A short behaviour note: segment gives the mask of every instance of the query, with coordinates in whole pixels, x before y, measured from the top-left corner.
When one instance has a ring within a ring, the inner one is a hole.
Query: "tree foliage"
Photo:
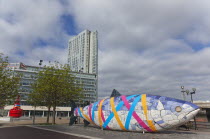
[[[2,54],[0,54],[0,107],[2,107],[14,100],[15,98],[18,94],[19,85],[20,79],[20,75],[15,74],[12,70],[12,69],[8,67],[9,63],[8,62],[8,57],[4,57],[4,55]]]
[[[77,100],[78,98],[82,97],[82,87],[76,83],[75,77],[73,75],[68,65],[64,65],[56,64],[52,66],[45,66],[38,74],[37,81],[32,85],[33,91],[29,96],[29,98],[33,104],[37,106],[38,105],[46,106],[48,109],[48,114],[51,107],[53,108],[53,120],[52,122],[54,125],[55,121],[55,116],[56,106],[62,105],[65,104],[69,104],[71,99]],[[48,116],[48,121],[49,119],[49,114]]]

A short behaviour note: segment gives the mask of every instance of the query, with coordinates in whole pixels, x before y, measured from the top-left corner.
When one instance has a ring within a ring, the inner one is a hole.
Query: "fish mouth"
[[[189,119],[189,120],[196,116],[197,114],[200,110],[200,108],[198,108],[190,112],[186,115],[187,119],[185,120]],[[165,129],[169,129],[166,127],[162,126],[159,124],[158,124],[161,128]],[[179,125],[178,123],[177,125]]]
[[[200,110],[200,108],[198,108],[190,112],[185,116],[187,117],[195,117]]]

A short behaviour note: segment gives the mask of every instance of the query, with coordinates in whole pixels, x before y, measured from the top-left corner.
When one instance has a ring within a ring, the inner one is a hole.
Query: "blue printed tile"
[[[165,122],[162,120],[155,122],[159,124],[161,124]]]
[[[147,107],[149,111],[150,110],[152,109],[152,106],[149,106]]]
[[[157,110],[157,107],[152,106],[151,109],[152,110]]]
[[[127,107],[125,105],[123,106],[122,106],[120,110],[128,111]]]
[[[136,125],[134,124],[132,124],[130,125],[132,130],[136,130]]]
[[[166,101],[166,97],[161,97],[158,99],[162,102]]]
[[[169,105],[164,105],[164,109],[167,110],[171,110],[171,106]]]

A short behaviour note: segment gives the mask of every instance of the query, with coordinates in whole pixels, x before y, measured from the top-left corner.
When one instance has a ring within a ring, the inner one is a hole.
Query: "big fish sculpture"
[[[187,122],[193,118],[197,114],[199,110],[198,106],[192,103],[185,101],[177,99],[167,97],[163,96],[159,96],[144,94],[139,94],[135,95],[131,95],[127,96],[123,95],[115,97],[104,99],[84,107],[85,108],[74,108],[74,116],[79,116],[85,119],[84,121],[85,125],[92,123],[105,129],[111,129],[118,130],[131,131],[154,132],[164,130],[181,125]],[[74,119],[75,117],[70,118]]]

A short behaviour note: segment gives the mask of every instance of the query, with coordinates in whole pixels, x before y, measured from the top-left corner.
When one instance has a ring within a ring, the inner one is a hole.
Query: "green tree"
[[[35,115],[36,107],[42,105],[41,98],[41,96],[39,92],[37,92],[39,91],[35,89],[37,85],[35,84],[33,84],[33,87],[34,89],[32,93],[29,94],[28,103],[32,105],[34,107],[33,116],[33,124],[35,124]],[[36,93],[33,92],[35,92],[36,90]]]
[[[44,71],[39,71],[38,75],[36,76],[38,77],[35,83],[33,84],[32,85],[33,90],[32,93],[29,94],[29,103],[33,105],[36,109],[36,106],[46,106],[48,110],[47,115],[47,121],[45,122],[49,123],[49,120],[50,110],[52,106],[51,97],[51,91],[49,87],[50,87],[49,83],[50,83],[52,76],[51,74],[47,74],[45,73],[49,73],[49,68],[45,66]],[[34,119],[35,119],[35,114],[34,117],[33,115]]]
[[[20,79],[20,75],[14,73],[14,71],[10,68],[7,66],[9,65],[8,61],[8,57],[4,57],[4,55],[0,53],[0,107],[2,107],[14,100],[15,98],[18,94],[19,85]]]
[[[49,122],[49,113],[51,106],[53,109],[53,118],[52,123],[55,124],[55,120],[56,106],[58,106],[64,104],[69,104],[71,99],[76,100],[77,100],[83,96],[81,92],[82,92],[82,88],[81,85],[77,84],[74,76],[71,71],[69,66],[67,65],[56,64],[53,66],[45,66],[38,74],[38,78],[37,80],[32,87],[34,91],[31,94],[29,98],[32,100],[36,98],[38,98],[40,100],[39,104],[45,106],[49,109],[48,110],[47,122]],[[32,98],[32,96],[35,97],[35,98]]]

